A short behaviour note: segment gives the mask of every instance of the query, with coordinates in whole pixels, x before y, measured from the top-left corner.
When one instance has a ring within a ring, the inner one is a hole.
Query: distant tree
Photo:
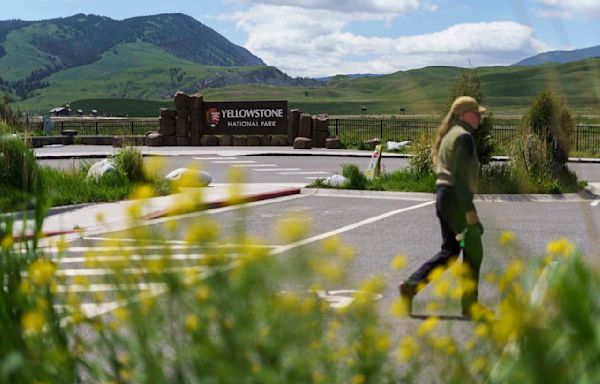
[[[570,140],[575,124],[572,116],[570,112],[561,101],[556,98],[550,90],[544,90],[534,100],[532,106],[529,111],[524,117],[523,125],[524,133],[535,135],[543,141],[546,145],[549,158],[555,165],[565,165],[568,160],[571,145]]]
[[[449,111],[452,103],[457,97],[464,96],[469,96],[475,98],[481,106],[484,102],[484,97],[482,92],[480,79],[477,70],[471,69],[465,69],[458,77],[452,86],[449,100],[447,105],[445,111]],[[474,137],[476,142],[477,151],[481,165],[489,164],[495,145],[492,139],[491,132],[493,125],[493,114],[489,111],[481,121],[479,127],[474,133]]]

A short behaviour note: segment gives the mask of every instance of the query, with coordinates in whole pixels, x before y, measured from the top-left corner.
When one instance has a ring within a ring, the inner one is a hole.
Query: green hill
[[[151,45],[171,56],[201,65],[228,67],[243,66],[265,66],[264,62],[245,49],[232,43],[216,32],[190,17],[182,14],[164,14],[132,18],[120,21],[100,16],[79,14],[71,17],[33,22],[26,22],[18,20],[0,21],[0,90],[27,99],[32,91],[48,86],[46,79],[49,75],[68,69],[88,65],[100,60],[102,56],[119,45],[140,42]]]
[[[139,43],[122,45],[116,52],[108,53],[98,62],[86,67],[76,68],[53,75],[49,79],[52,85],[36,92],[36,96],[17,105],[22,109],[45,111],[52,105],[86,99],[94,99],[92,108],[108,114],[133,115],[134,111],[123,113],[123,107],[114,109],[120,98],[140,99],[135,103],[135,111],[141,116],[157,116],[159,106],[171,105],[174,89],[186,89],[189,93],[197,91],[195,84],[220,72],[222,68],[199,66],[154,52],[155,48]],[[429,67],[382,76],[365,78],[336,77],[321,87],[281,86],[254,84],[201,89],[206,100],[288,100],[291,108],[299,108],[312,114],[325,113],[336,115],[360,115],[364,106],[369,114],[399,115],[402,108],[408,114],[439,114],[448,101],[451,85],[463,69],[455,67]],[[549,64],[533,67],[484,67],[478,69],[486,104],[497,114],[520,114],[528,108],[536,94],[547,88],[552,89],[569,107],[575,114],[600,115],[600,59],[588,59],[583,61],[565,64]],[[237,76],[255,73],[253,67],[233,67],[228,70]],[[184,75],[180,80],[171,77],[167,66],[176,64]],[[121,60],[131,63],[137,57],[140,62],[126,70],[114,72],[111,68],[119,68]],[[125,99],[121,104],[133,103]]]

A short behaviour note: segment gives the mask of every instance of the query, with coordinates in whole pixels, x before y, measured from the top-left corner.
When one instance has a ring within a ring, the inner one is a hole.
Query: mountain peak
[[[515,64],[515,66],[529,66],[550,63],[567,63],[582,60],[587,58],[600,57],[600,45],[592,47],[567,51],[563,50],[544,52],[522,60]]]

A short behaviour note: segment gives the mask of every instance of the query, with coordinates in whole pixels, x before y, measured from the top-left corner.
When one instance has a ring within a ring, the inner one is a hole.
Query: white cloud
[[[452,65],[465,67],[471,62],[473,66],[512,64],[526,57],[548,49],[544,44],[533,37],[533,28],[514,22],[502,22],[459,24],[434,33],[414,36],[384,37],[369,37],[357,35],[347,31],[352,22],[358,20],[387,20],[387,15],[371,14],[351,14],[325,9],[332,1],[306,0],[302,3],[321,4],[321,9],[263,4],[254,5],[245,11],[231,15],[238,27],[248,33],[248,38],[244,46],[262,59],[269,65],[273,65],[293,76],[308,76],[315,77],[347,73],[387,73],[433,65]],[[393,6],[392,1],[359,1],[355,2]],[[264,3],[272,0],[260,0]]]
[[[541,16],[560,18],[569,18],[577,16],[581,16],[587,18],[595,18],[600,17],[600,0],[536,0],[545,6],[545,8],[539,12]]]

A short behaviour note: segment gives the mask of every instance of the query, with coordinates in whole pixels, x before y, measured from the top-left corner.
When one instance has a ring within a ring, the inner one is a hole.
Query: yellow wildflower
[[[144,184],[135,188],[131,195],[131,198],[137,200],[147,199],[152,197],[155,195],[152,187],[148,185]]]
[[[33,309],[35,310],[28,311],[24,313],[21,319],[21,324],[24,330],[28,332],[36,333],[42,331],[42,330],[46,324],[46,318],[43,312],[38,309]]]
[[[567,257],[571,255],[575,250],[575,245],[566,238],[562,237],[560,239],[548,242],[546,250],[549,254],[553,254],[562,255],[563,257]]]
[[[327,254],[331,254],[336,252],[339,248],[341,243],[340,238],[337,236],[332,236],[322,241],[321,246],[322,251]]]
[[[511,243],[515,240],[515,235],[513,232],[507,231],[503,231],[500,236],[499,239],[499,243],[503,246],[505,246]]]
[[[103,212],[97,212],[95,216],[97,224],[98,223],[103,223],[105,220],[105,213]]]
[[[417,342],[413,337],[409,336],[405,336],[401,341],[398,349],[397,356],[399,360],[405,362],[411,360],[419,351],[419,346]]]
[[[4,249],[8,249],[12,247],[13,243],[13,239],[11,235],[7,235],[2,239],[1,243],[1,247]]]
[[[198,317],[194,314],[187,314],[185,318],[185,327],[187,330],[192,332],[197,330],[199,328],[199,324],[200,322]]]
[[[442,275],[445,270],[445,268],[441,266],[438,266],[431,271],[428,276],[428,281],[433,282],[439,279]]]
[[[447,296],[451,288],[451,286],[450,282],[446,279],[443,279],[436,282],[433,287],[434,295],[441,298]]]
[[[55,264],[48,260],[40,258],[32,263],[29,267],[29,277],[34,285],[43,285],[49,282],[54,275],[56,270]]]
[[[364,384],[366,380],[365,376],[361,374],[360,374],[352,377],[351,383],[354,384]]]
[[[308,235],[310,228],[310,219],[306,216],[302,214],[297,214],[293,216],[286,216],[278,220],[276,227],[276,231],[280,238],[286,242],[290,243],[298,241],[304,238]]]
[[[436,317],[429,317],[419,326],[417,331],[418,335],[422,337],[433,331],[437,326],[440,320]]]
[[[405,267],[407,263],[407,259],[406,256],[402,255],[397,255],[393,260],[391,264],[392,269],[396,270],[400,270],[404,268]]]

